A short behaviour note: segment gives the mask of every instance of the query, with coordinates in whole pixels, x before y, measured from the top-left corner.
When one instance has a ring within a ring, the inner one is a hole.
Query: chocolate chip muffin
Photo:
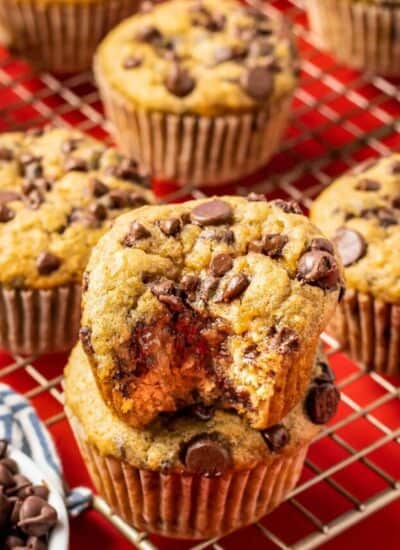
[[[222,408],[232,408],[254,428],[262,429],[278,421],[296,405],[306,387],[320,334],[331,316],[342,291],[342,268],[333,247],[302,213],[297,204],[279,200],[268,203],[264,198],[252,195],[248,198],[228,197],[187,202],[183,204],[146,207],[120,217],[94,250],[86,272],[81,339],[106,403],[128,424],[135,427],[145,427],[162,413],[169,413],[200,402]]]
[[[297,80],[297,58],[290,31],[282,21],[272,20],[262,13],[233,0],[174,0],[154,7],[146,13],[133,16],[114,29],[101,44],[96,55],[95,72],[108,115],[113,122],[117,141],[125,153],[136,158],[159,179],[199,185],[213,185],[247,175],[264,165],[276,149],[286,125],[292,96]]]
[[[45,131],[35,130],[24,133],[7,133],[0,136],[0,345],[17,354],[27,354],[68,349],[73,345],[79,329],[81,280],[91,249],[119,214],[153,201],[153,194],[145,188],[146,179],[138,174],[134,162],[123,158],[114,150],[78,132],[59,128],[52,128]]]
[[[99,391],[85,354],[79,344],[72,353],[67,367],[65,384],[66,412],[97,490],[119,515],[139,529],[173,537],[202,538],[218,536],[253,522],[281,503],[297,482],[309,444],[322,427],[335,413],[339,399],[339,393],[334,384],[334,377],[324,357],[320,353],[314,361],[310,382],[299,404],[277,424],[261,432],[253,429],[233,411],[222,411],[200,404],[182,409],[175,414],[159,416],[152,425],[143,430],[130,427],[116,416],[105,403]]]
[[[311,214],[313,221],[335,241],[344,265],[347,290],[345,297],[330,328],[343,346],[350,351],[352,356],[367,366],[388,374],[400,373],[400,173],[400,154],[394,154],[385,158],[362,165],[338,179],[321,194],[312,207]]]
[[[37,69],[60,73],[71,73],[90,69],[95,48],[108,31],[123,19],[135,13],[140,6],[142,0],[0,0],[0,30],[6,29],[8,40],[16,51],[29,59]]]
[[[342,62],[357,68],[392,77],[400,76],[400,50],[398,46],[398,36],[400,32],[399,0],[307,0],[307,9],[311,27],[321,45],[328,50]]]

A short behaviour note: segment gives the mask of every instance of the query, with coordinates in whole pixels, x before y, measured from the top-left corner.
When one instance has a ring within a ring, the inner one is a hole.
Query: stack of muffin
[[[257,520],[281,502],[297,482],[309,443],[336,411],[339,399],[332,372],[319,349],[319,337],[343,292],[343,272],[333,246],[302,213],[297,204],[277,200],[269,203],[262,196],[252,195],[247,198],[231,197],[193,201],[179,205],[147,206],[119,217],[94,249],[85,274],[81,343],[73,350],[66,372],[65,392],[67,414],[97,489],[121,517],[138,528],[174,537],[197,538],[217,536]]]

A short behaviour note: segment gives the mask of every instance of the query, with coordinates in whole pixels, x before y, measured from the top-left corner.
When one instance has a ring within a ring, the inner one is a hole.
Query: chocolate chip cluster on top
[[[81,339],[106,402],[127,423],[136,427],[147,426],[161,414],[168,413],[196,404],[234,410],[246,419],[253,428],[262,429],[278,421],[297,404],[307,386],[320,335],[333,311],[342,291],[342,268],[332,245],[303,214],[296,203],[279,200],[267,202],[263,196],[252,195],[247,198],[227,197],[188,202],[180,205],[149,206],[120,217],[94,250],[86,272]]]
[[[335,384],[334,376],[324,355],[320,351],[315,358],[308,386],[296,407],[277,423],[264,430],[259,431],[251,428],[246,421],[233,412],[199,404],[183,408],[176,412],[162,415],[146,429],[134,429],[118,418],[105,403],[99,391],[87,358],[81,346],[77,345],[70,356],[65,375],[65,391],[66,411],[72,427],[78,433],[81,440],[96,448],[101,455],[122,460],[134,467],[167,473],[176,472],[187,472],[213,476],[220,475],[232,469],[237,470],[251,468],[258,463],[271,464],[281,456],[290,457],[308,445],[321,429],[321,425],[329,421],[336,411],[340,396]]]
[[[263,13],[233,0],[173,0],[136,15],[122,23],[108,35],[98,50],[96,62],[101,72],[114,89],[143,109],[163,111],[180,114],[185,113],[212,116],[233,112],[250,111],[262,104],[290,95],[294,90],[297,80],[297,57],[289,29],[279,21],[273,20]]]
[[[58,522],[57,511],[48,502],[49,489],[44,485],[35,485],[27,478],[19,473],[17,463],[7,456],[8,442],[0,439],[0,548],[7,550],[46,550],[48,546],[48,539],[51,531]]]
[[[0,284],[12,288],[51,288],[59,285],[80,282],[91,249],[110,224],[120,213],[153,202],[153,195],[146,187],[146,178],[140,175],[134,162],[123,158],[115,151],[79,132],[60,128],[50,128],[45,130],[32,130],[25,133],[8,133],[0,135]]]
[[[400,303],[400,154],[395,154],[376,160],[371,160],[360,165],[331,184],[317,199],[312,206],[311,215],[314,222],[326,232],[335,242],[345,267],[347,287],[361,292],[370,293],[377,298],[390,303]]]

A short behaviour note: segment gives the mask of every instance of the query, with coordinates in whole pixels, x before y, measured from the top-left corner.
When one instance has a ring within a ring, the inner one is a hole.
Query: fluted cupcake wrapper
[[[91,68],[93,55],[97,45],[110,29],[123,19],[137,11],[141,0],[99,0],[76,2],[57,1],[43,2],[36,0],[0,0],[0,23],[10,32],[12,44],[20,53],[30,59],[38,68],[60,73],[69,73],[82,71]]]
[[[7,289],[0,286],[0,347],[6,349],[15,355],[31,355],[65,351],[71,349],[78,337],[80,314],[81,286],[76,284],[43,290],[35,290]]]
[[[290,456],[274,454],[264,463],[259,463],[249,469],[228,472],[218,477],[174,473],[170,474],[136,468],[123,461],[110,457],[102,457],[94,446],[87,442],[77,419],[67,411],[68,417],[97,491],[117,514],[137,529],[169,537],[177,538],[200,539],[220,536],[256,521],[280,504],[297,483],[302,470],[308,445],[296,449]]]
[[[348,290],[344,298],[338,307],[334,318],[327,330],[339,341],[345,351],[348,351],[352,358],[362,363],[368,368],[387,375],[400,374],[400,305],[390,304],[375,298],[370,294],[357,292],[353,290]]]
[[[180,115],[158,112],[146,111],[136,107],[111,88],[95,62],[96,77],[106,112],[113,125],[114,136],[120,148],[126,155],[139,161],[141,165],[157,179],[198,186],[214,186],[239,179],[254,172],[266,164],[278,147],[288,122],[292,97],[287,96],[260,110],[250,113],[210,117],[204,116]]]
[[[316,35],[322,46],[329,50],[341,61],[351,66],[388,76],[400,76],[400,8],[399,4],[360,2],[352,0],[307,0],[307,6],[311,29]]]

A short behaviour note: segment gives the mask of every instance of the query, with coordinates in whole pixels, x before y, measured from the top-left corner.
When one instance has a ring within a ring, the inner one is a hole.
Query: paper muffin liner
[[[141,165],[157,179],[198,186],[214,186],[239,179],[252,173],[264,166],[275,152],[286,128],[289,116],[292,96],[286,96],[266,107],[251,113],[235,114],[211,117],[204,116],[180,115],[144,110],[136,107],[111,88],[95,63],[96,78],[107,115],[113,125],[114,137],[120,148],[126,155],[139,161]]]
[[[330,51],[341,61],[349,65],[387,76],[400,76],[400,4],[381,3],[372,3],[364,1],[344,0],[307,0],[307,6],[311,29],[316,35],[321,45]]]
[[[75,343],[78,336],[81,308],[81,286],[76,284],[45,290],[28,290],[0,288],[0,347],[5,349],[16,355],[32,355],[64,351],[69,350]]]
[[[69,73],[82,71],[91,68],[93,55],[97,45],[110,29],[123,19],[136,12],[142,0],[94,0],[67,2],[69,1],[11,0],[0,0],[0,24],[10,32],[13,47],[20,53],[30,59],[38,68],[60,73]]]
[[[400,374],[400,305],[391,304],[375,298],[371,294],[348,290],[344,298],[338,307],[334,318],[328,330],[339,342],[345,351],[348,351],[352,358],[362,363],[368,368],[386,375]]]
[[[173,538],[199,539],[217,537],[243,527],[256,521],[279,505],[294,487],[300,476],[309,444],[298,448],[290,455],[273,454],[268,462],[260,463],[249,469],[228,472],[218,477],[210,477],[199,475],[167,473],[136,468],[121,460],[111,457],[103,457],[94,446],[86,441],[78,420],[67,411],[68,416],[83,457],[97,491],[106,501],[115,513],[137,529]]]

